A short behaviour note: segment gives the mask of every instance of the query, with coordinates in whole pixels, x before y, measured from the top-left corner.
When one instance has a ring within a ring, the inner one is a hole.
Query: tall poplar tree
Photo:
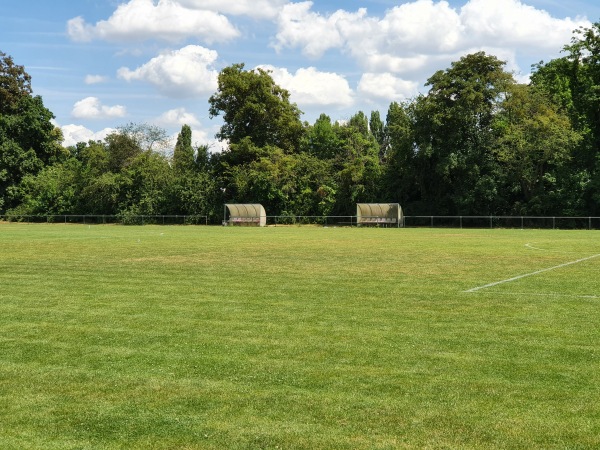
[[[173,164],[176,171],[180,172],[184,172],[191,169],[195,166],[194,155],[194,150],[192,146],[192,131],[189,125],[185,124],[178,135],[173,155]]]

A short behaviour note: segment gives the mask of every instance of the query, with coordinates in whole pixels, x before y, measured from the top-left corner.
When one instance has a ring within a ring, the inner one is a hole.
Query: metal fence
[[[535,229],[600,229],[600,217],[579,217],[557,216],[404,216],[404,223],[406,227],[458,228],[490,228]]]
[[[109,224],[140,225],[154,224],[161,225],[208,225],[208,216],[202,215],[126,215],[0,215],[0,221],[11,222],[38,223],[90,224]]]
[[[485,228],[532,229],[577,229],[600,230],[600,217],[535,216],[404,216],[401,226],[411,228],[427,227],[434,228]],[[9,222],[39,223],[144,225],[150,224],[163,225],[198,225],[219,224],[223,222],[210,222],[208,215],[128,215],[0,215],[0,221]],[[277,216],[267,216],[267,226],[309,225],[349,227],[357,227],[357,216],[315,216],[293,215],[279,215]],[[386,227],[384,223],[375,226]]]

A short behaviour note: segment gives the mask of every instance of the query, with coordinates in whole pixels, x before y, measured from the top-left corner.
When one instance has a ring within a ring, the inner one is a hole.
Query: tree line
[[[209,117],[222,116],[223,122],[217,137],[229,143],[226,150],[212,154],[207,146],[193,146],[190,126],[183,125],[172,153],[164,130],[148,124],[127,124],[100,141],[83,142],[65,149],[60,130],[52,125],[53,114],[44,106],[41,97],[32,95],[30,76],[6,54],[0,52],[0,212],[7,214],[95,214],[120,216],[123,220],[138,215],[207,215],[215,223],[221,219],[223,202],[262,203],[270,215],[352,215],[357,202],[399,202],[410,215],[600,215],[600,22],[589,28],[576,29],[561,58],[535,64],[529,84],[518,84],[497,57],[481,52],[466,55],[427,79],[428,92],[404,103],[392,102],[384,119],[377,110],[368,115],[359,111],[344,122],[336,122],[324,113],[312,124],[301,121],[302,112],[290,100],[290,93],[276,84],[267,70],[246,70],[242,63],[226,67],[219,74],[217,91],[209,100]]]

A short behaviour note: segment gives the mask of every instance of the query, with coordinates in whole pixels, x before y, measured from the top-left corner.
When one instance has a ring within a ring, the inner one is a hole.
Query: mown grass
[[[379,229],[286,227],[260,229],[207,227],[143,227],[0,224],[0,449],[191,449],[294,448],[314,449],[463,448],[600,448],[600,307],[599,257],[472,293],[466,290],[600,253],[597,231]]]

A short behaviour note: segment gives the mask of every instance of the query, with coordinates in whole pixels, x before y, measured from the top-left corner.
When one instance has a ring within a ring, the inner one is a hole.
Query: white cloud
[[[81,125],[70,124],[61,127],[64,139],[62,145],[66,147],[74,145],[80,142],[87,142],[90,140],[104,140],[107,135],[117,130],[110,128],[106,128],[100,131],[95,132]]]
[[[345,42],[344,30],[353,29],[352,24],[360,24],[365,18],[367,12],[364,8],[355,13],[339,10],[328,17],[310,11],[314,2],[306,1],[298,3],[290,3],[283,8],[278,17],[279,30],[276,36],[276,41],[273,45],[278,52],[284,48],[301,47],[304,55],[313,58],[319,58],[329,49],[342,47]]]
[[[413,81],[404,80],[389,73],[364,73],[359,83],[358,90],[360,93],[372,98],[383,99],[389,101],[402,101],[410,98],[414,96],[418,93],[418,83]]]
[[[72,112],[72,116],[81,119],[98,119],[122,117],[126,116],[126,108],[120,105],[110,106],[102,105],[100,101],[97,97],[88,97],[75,103]]]
[[[417,0],[391,8],[382,18],[369,17],[363,8],[354,13],[340,10],[326,16],[312,11],[313,2],[291,3],[284,7],[278,17],[278,30],[273,45],[278,52],[288,48],[298,48],[307,56],[318,59],[328,50],[335,49],[351,55],[367,72],[378,73],[409,74],[414,78],[424,79],[441,66],[463,55],[471,48],[502,48],[512,61],[517,60],[517,55],[532,54],[542,58],[555,54],[570,40],[573,30],[581,26],[589,27],[592,23],[582,18],[556,19],[544,11],[525,4],[519,0],[469,0],[459,9],[451,7],[447,1]]]
[[[124,67],[118,70],[118,76],[127,81],[139,80],[148,82],[156,86],[160,91],[169,96],[182,98],[214,93],[217,88],[218,71],[212,66],[218,55],[216,51],[195,45],[189,45],[179,50],[168,52],[156,57],[134,70]]]
[[[85,84],[89,85],[103,83],[108,81],[108,77],[100,75],[90,75],[92,74],[85,76]]]
[[[207,43],[227,41],[238,36],[239,33],[226,17],[213,11],[186,8],[175,0],[158,0],[157,4],[154,0],[129,0],[129,2],[120,4],[109,19],[100,21],[93,25],[86,23],[82,17],[75,17],[67,22],[67,31],[70,38],[75,41],[86,42],[96,39],[118,42],[127,41],[142,41],[150,39],[155,39],[173,42],[178,42],[190,37],[201,39]]]
[[[284,68],[277,68],[265,65],[260,68],[272,71],[271,75],[275,83],[289,91],[293,102],[297,103],[301,106],[314,106],[312,105],[346,107],[351,106],[354,102],[353,93],[346,79],[337,74],[328,72],[321,72],[313,67],[299,69],[293,74]]]
[[[351,36],[347,36],[353,51],[364,52],[360,49],[367,42],[367,47],[375,46],[382,53],[394,53],[400,51],[406,54],[454,51],[461,37],[462,27],[458,13],[445,1],[437,2],[430,0],[418,0],[411,3],[406,3],[389,10],[383,19],[379,21],[369,30],[367,35],[361,37],[359,41]]]
[[[259,19],[270,19],[276,17],[278,13],[289,0],[255,0],[251,1],[235,0],[178,0],[182,5],[189,8],[194,8],[213,11],[228,15],[247,16]]]
[[[165,112],[159,117],[156,120],[157,123],[166,126],[172,126],[174,125],[179,126],[188,125],[191,127],[200,125],[200,121],[195,117],[195,115],[186,111],[185,108],[176,108]]]
[[[537,9],[518,0],[505,0],[501,2],[492,0],[471,0],[462,7],[460,18],[465,31],[471,42],[482,42],[499,46],[518,46],[522,49],[534,51],[545,50],[555,51],[568,43],[572,35],[572,31],[582,25],[587,26],[591,25],[589,21],[578,17],[574,19],[570,18],[560,19],[554,18],[546,11]]]

